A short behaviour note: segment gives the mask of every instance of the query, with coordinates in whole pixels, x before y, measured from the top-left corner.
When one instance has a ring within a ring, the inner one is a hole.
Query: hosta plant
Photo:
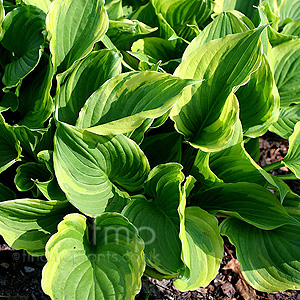
[[[217,274],[223,254],[223,236],[227,236],[235,247],[244,277],[257,290],[269,292],[300,288],[300,197],[291,191],[283,179],[300,180],[300,0],[214,0],[106,0],[0,0],[0,70],[1,76],[0,125],[0,234],[13,249],[25,249],[32,256],[46,255],[47,261],[43,269],[42,288],[52,299],[93,300],[133,299],[140,289],[142,274],[159,279],[174,278],[174,284],[181,292],[208,285]],[[258,138],[268,131],[290,141],[288,154],[280,161],[263,168],[257,164],[259,156]],[[285,178],[273,176],[269,171],[286,166],[292,172]]]

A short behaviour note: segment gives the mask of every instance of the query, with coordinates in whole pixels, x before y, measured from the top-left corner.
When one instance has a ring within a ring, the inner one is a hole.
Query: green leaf
[[[12,191],[12,190],[1,183],[0,184],[0,202],[7,200],[11,200],[16,198],[16,195],[14,191]]]
[[[297,20],[289,23],[283,28],[282,33],[282,34],[289,35],[297,36],[300,37],[300,19]]]
[[[289,139],[289,138],[292,134],[294,130],[296,123],[300,121],[300,104],[295,105],[285,108],[281,109],[278,121],[272,124],[270,128],[269,129],[270,131],[275,133],[285,139]]]
[[[271,53],[273,58],[275,69],[275,81],[279,91],[280,97],[280,103],[281,107],[286,107],[294,103],[300,103],[300,73],[298,72],[300,65],[300,40],[296,40],[294,41],[290,41],[273,48]]]
[[[101,51],[92,52],[84,59],[78,63],[69,75],[61,84],[60,91],[56,97],[57,115],[58,120],[74,125],[78,117],[80,111],[85,102],[91,95],[95,91],[107,80],[121,73],[121,58],[119,54],[112,50],[99,50]]]
[[[54,73],[52,64],[49,58],[48,58],[45,65],[43,69],[42,69],[37,72],[33,72],[24,80],[20,90],[20,94],[19,97],[20,101],[19,110],[21,114],[21,120],[18,125],[24,125],[28,127],[33,129],[44,128],[44,124],[49,118],[53,114],[54,107],[52,99],[50,95],[50,91],[52,86],[52,80]]]
[[[247,1],[241,0],[216,0],[215,3],[216,3],[215,12],[219,13],[223,11],[234,10],[240,11],[248,17],[251,18],[253,15],[255,11],[255,7],[257,7],[260,1],[258,0],[251,0]]]
[[[220,179],[219,179],[215,173],[211,170],[209,161],[210,155],[210,153],[204,152],[200,150],[197,153],[193,166],[191,173],[197,180],[199,182],[200,182],[203,188],[208,188],[212,186],[216,186],[216,184],[221,183],[224,181]]]
[[[196,83],[196,80],[183,80],[174,76],[151,71],[145,71],[143,72],[134,72],[121,74],[114,77],[99,88],[86,102],[80,113],[77,124],[81,128],[88,128],[88,131],[106,135],[113,134],[127,133],[137,128],[148,118],[154,119],[163,115],[178,101],[184,87]]]
[[[193,78],[205,81],[192,87],[186,88],[182,97],[172,110],[170,116],[175,121],[176,130],[183,134],[188,142],[193,146],[207,152],[218,151],[225,147],[227,143],[233,135],[233,127],[236,123],[238,119],[238,102],[232,91],[237,87],[244,84],[249,80],[249,76],[258,68],[261,62],[262,48],[260,37],[265,27],[243,33],[230,35],[207,43],[191,53],[179,66],[173,75],[183,78]]]
[[[34,188],[35,186],[35,182],[38,181],[48,181],[51,175],[47,169],[43,164],[32,162],[28,162],[30,163],[26,163],[19,166],[16,171],[16,175],[14,181],[18,190],[21,191],[28,191]]]
[[[300,1],[298,0],[286,0],[281,2],[283,3],[280,5],[279,12],[281,20],[281,24],[284,24],[286,20],[287,21],[289,22],[291,21],[295,21],[299,19],[300,19]]]
[[[127,205],[122,213],[139,229],[139,233],[145,243],[145,256],[147,265],[164,275],[175,277],[183,266],[181,259],[181,243],[179,238],[180,226],[180,220],[178,212],[179,204],[183,201],[180,186],[184,178],[181,165],[174,163],[168,163],[170,164],[160,165],[154,168],[150,173],[145,185],[145,192],[147,193],[149,200],[141,195],[132,198],[132,202]]]
[[[53,143],[54,127],[51,121],[46,128],[34,129],[30,129],[26,126],[22,125],[22,126],[16,125],[8,127],[13,131],[23,150],[35,157],[40,150],[49,149],[53,148]]]
[[[282,202],[288,192],[289,188],[285,183],[268,173],[264,170],[257,164],[255,162],[246,151],[244,147],[244,143],[239,143],[239,144],[229,147],[224,150],[211,154],[209,161],[209,166],[212,172],[226,183],[246,182],[259,184],[264,187],[270,187],[279,191],[280,191],[280,197]],[[199,162],[194,166],[199,166],[200,162]]]
[[[205,191],[193,195],[191,201],[192,205],[197,205],[213,214],[219,213],[235,217],[259,228],[268,230],[277,228],[287,224],[295,224],[295,220],[287,214],[287,213],[276,197],[271,192],[257,184],[240,182],[241,183],[231,183],[223,184]]]
[[[123,14],[122,0],[114,0],[110,1],[106,1],[105,8],[107,12],[110,21],[111,20],[116,20],[122,17],[123,17],[124,13]]]
[[[140,190],[148,175],[149,169],[149,164],[146,157],[137,145],[132,141],[122,135],[112,136],[102,136],[91,133],[63,123],[59,123],[54,142],[54,164],[55,174],[61,188],[65,193],[69,201],[81,211],[87,215],[95,217],[104,212],[106,206],[114,198],[117,188],[119,187],[132,192]]]
[[[241,86],[236,94],[240,104],[240,117],[245,135],[253,138],[258,137],[265,133],[267,131],[271,124],[277,121],[279,115],[280,99],[278,91],[274,80],[274,76],[268,59],[264,53],[262,60],[262,64],[256,72],[252,74],[249,82],[245,86]]]
[[[0,3],[0,37],[2,33],[2,23],[4,19],[5,15],[5,11],[3,5],[3,0],[1,0]]]
[[[285,209],[288,213],[290,215],[296,219],[300,222],[300,197],[299,195],[292,192],[289,192],[284,200],[283,205]]]
[[[20,146],[20,142],[17,140],[15,135],[8,125],[3,122],[0,114],[0,173],[1,173],[12,165],[20,158],[21,152],[22,150]]]
[[[146,137],[146,138],[141,145],[141,148],[147,157],[149,161],[151,166],[155,166],[161,164],[169,162],[176,162],[181,163],[182,151],[181,147],[182,143],[182,137],[174,131],[170,133],[166,133],[158,134],[152,136]]]
[[[137,20],[132,20],[124,19],[122,20],[118,20],[116,21],[110,20],[109,24],[109,28],[107,32],[107,35],[112,41],[117,48],[123,50],[129,50],[133,42],[145,35],[151,34],[151,33],[156,31],[157,27],[153,28]]]
[[[42,10],[47,14],[49,10],[49,7],[51,3],[54,0],[23,0],[25,4],[30,5],[36,6]]]
[[[50,7],[46,22],[47,28],[51,35],[50,47],[54,69],[60,73],[71,67],[74,62],[83,58],[90,52],[97,41],[101,40],[108,28],[108,17],[104,7],[104,0],[92,0],[88,1],[82,0],[56,0]]]
[[[231,218],[224,221],[221,225],[221,233],[229,237],[231,243],[236,246],[237,258],[240,263],[242,273],[248,283],[258,290],[264,292],[276,292],[291,289],[300,289],[300,245],[299,234],[300,226],[299,224],[283,226],[274,230],[262,230],[234,218]]]
[[[184,263],[185,262],[186,266],[185,270],[180,273],[178,278],[174,282],[174,286],[181,291],[186,291],[196,289],[201,286],[207,286],[214,278],[218,272],[223,255],[223,241],[220,235],[217,219],[213,216],[198,207],[188,207],[185,212],[186,213],[185,220],[185,228],[182,229],[186,231],[186,238],[182,241],[183,246],[182,254]]]
[[[139,292],[141,285],[141,277],[145,268],[143,250],[144,246],[135,227],[129,221],[119,214],[113,213],[105,213],[95,219],[93,236],[89,236],[88,227],[84,216],[77,214],[73,214],[67,215],[58,227],[58,231],[49,241],[46,246],[46,255],[48,262],[43,270],[42,285],[43,289],[52,299],[61,300],[66,298],[77,300],[88,299],[92,300],[109,299],[113,300],[120,299],[128,300],[133,298]]]
[[[141,52],[145,55],[149,56],[150,63],[151,62],[157,62],[160,60],[164,62],[166,62],[170,60],[171,59],[176,57],[176,50],[172,42],[161,38],[155,37],[145,37],[147,38],[140,39],[133,43],[131,47],[131,54],[136,54],[136,55]]]
[[[1,202],[0,203],[0,232],[3,237],[10,247],[18,250],[23,249],[27,251],[30,255],[39,256],[44,255],[46,242],[56,231],[56,227],[66,213],[72,212],[74,210],[67,201],[47,201],[35,199],[19,199]]]
[[[206,1],[202,0],[166,0],[150,0],[155,9],[157,15],[161,14],[168,24],[173,28],[177,35],[185,39],[190,40],[195,36],[194,30],[186,25],[194,25],[200,27],[204,27],[209,18],[213,11],[214,2],[210,0]]]
[[[250,23],[252,23],[248,18],[248,23],[245,23],[245,18],[247,19],[243,14],[237,11],[229,11],[220,13],[209,25],[207,25],[204,29],[197,37],[193,39],[186,49],[183,55],[183,59],[184,59],[195,50],[202,46],[206,43],[213,40],[224,37],[230,34],[242,33],[251,30],[249,29],[254,29],[254,25]]]
[[[287,168],[289,168],[296,176],[296,177],[300,179],[300,122],[299,122],[295,125],[293,134],[289,137],[289,147],[287,155],[284,157],[283,162]]]
[[[44,36],[42,32],[45,28],[45,20],[46,16],[44,12],[35,6],[28,5],[19,7],[7,14],[2,24],[2,44],[5,48],[14,53],[16,59],[7,65],[6,64],[4,75],[2,80],[6,87],[10,88],[18,85],[20,81],[36,67],[40,59],[42,51],[42,46],[44,42]]]
[[[12,92],[7,92],[9,93],[5,93],[2,98],[0,104],[0,112],[9,110],[9,109],[13,112],[14,112],[18,109],[19,103],[19,98]]]

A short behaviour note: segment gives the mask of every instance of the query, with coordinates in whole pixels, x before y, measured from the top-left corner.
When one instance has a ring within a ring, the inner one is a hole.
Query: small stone
[[[35,269],[31,267],[25,266],[24,267],[24,271],[27,273],[31,273],[35,271]]]
[[[6,269],[8,269],[10,266],[8,263],[4,262],[3,263],[2,262],[0,266]]]

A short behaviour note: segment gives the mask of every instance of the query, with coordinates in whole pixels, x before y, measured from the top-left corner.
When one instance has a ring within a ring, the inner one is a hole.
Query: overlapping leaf
[[[184,178],[182,171],[181,173],[182,166],[175,163],[168,163],[170,164],[160,165],[154,168],[150,173],[145,185],[145,190],[148,195],[149,200],[142,196],[137,196],[133,198],[131,203],[126,206],[122,213],[139,229],[139,233],[145,243],[145,256],[147,265],[164,275],[175,277],[183,266],[181,259],[181,243],[179,238],[180,224],[180,219],[177,211],[182,200],[181,188],[180,185]]]
[[[181,236],[183,250],[182,255],[186,266],[185,270],[180,273],[178,278],[174,282],[175,287],[182,291],[184,291],[196,289],[201,286],[207,286],[211,281],[217,275],[223,255],[223,241],[220,235],[217,219],[213,216],[198,207],[188,207],[185,212],[185,226],[181,229],[186,231],[185,236]]]
[[[86,102],[80,113],[77,124],[80,128],[87,128],[91,132],[95,132],[101,134],[112,134],[127,133],[137,128],[148,118],[154,119],[163,115],[178,101],[184,87],[196,83],[196,80],[183,80],[172,75],[149,71],[137,72],[126,73],[116,76],[107,82],[94,93],[91,96]]]
[[[58,120],[74,125],[78,117],[80,111],[85,102],[89,97],[96,90],[107,80],[121,73],[121,58],[119,54],[112,50],[99,50],[91,53],[74,68],[70,74],[61,84],[60,91],[56,98],[57,112],[57,116]]]
[[[35,199],[19,199],[0,202],[0,233],[8,244],[15,249],[25,249],[29,254],[37,256],[43,255],[45,251],[45,245],[48,240],[56,231],[56,226],[63,218],[64,214],[74,211],[74,208],[66,201],[47,201]]]
[[[300,104],[299,104],[281,109],[278,121],[272,124],[269,130],[275,133],[285,139],[288,139],[292,134],[294,130],[296,123],[300,121]]]
[[[185,50],[183,55],[183,59],[187,57],[192,52],[206,43],[215,39],[224,37],[230,34],[242,33],[254,28],[254,26],[250,20],[245,16],[241,13],[237,11],[230,11],[226,12],[221,12],[210,24],[206,26],[202,32],[195,38],[192,41]]]
[[[276,197],[268,190],[256,184],[250,183],[242,183],[230,183],[217,186],[205,191],[193,195],[192,200],[191,199],[193,205],[198,205],[202,208],[214,214],[219,213],[229,216],[233,216],[259,228],[268,230],[277,228],[287,224],[295,224],[295,220],[287,214],[287,213]],[[277,218],[273,218],[275,214]]]
[[[42,288],[53,299],[61,300],[68,298],[76,300],[81,300],[84,298],[92,300],[105,299],[109,299],[113,300],[122,299],[126,300],[133,299],[140,289],[141,285],[141,279],[145,266],[143,251],[144,245],[138,235],[137,229],[126,219],[121,215],[114,213],[105,213],[95,219],[93,236],[89,236],[89,229],[85,217],[78,214],[73,214],[67,215],[58,227],[58,231],[49,241],[46,246],[46,255],[48,262],[43,270]]]
[[[171,112],[171,116],[175,123],[176,128],[192,145],[205,151],[216,151],[224,148],[232,136],[233,132],[233,127],[238,119],[238,102],[235,96],[232,92],[234,88],[246,83],[249,79],[250,74],[254,72],[259,66],[261,62],[262,48],[260,37],[264,29],[263,27],[255,30],[243,33],[231,35],[207,43],[193,52],[179,65],[174,74],[183,78],[188,78],[192,77],[197,79],[204,80],[202,83],[186,89],[181,99],[174,107]]]
[[[42,10],[46,13],[48,13],[49,9],[49,7],[51,3],[54,0],[24,0],[24,3],[28,5],[32,5],[36,6]]]
[[[284,157],[283,162],[296,176],[298,178],[300,178],[300,122],[299,122],[295,125],[293,134],[290,136],[289,141],[289,147],[287,155]]]
[[[294,41],[290,41],[273,48],[272,51],[272,56],[274,61],[275,69],[275,81],[279,91],[280,97],[280,103],[282,107],[286,107],[294,103],[300,103],[300,91],[299,80],[300,76],[299,72],[300,60],[300,43],[299,39]]]
[[[51,35],[50,47],[54,69],[62,72],[68,69],[76,61],[86,56],[92,49],[95,43],[103,37],[108,27],[108,19],[107,14],[104,8],[104,0],[92,0],[88,1],[82,0],[56,0],[51,4],[47,18],[47,29]]]
[[[240,117],[245,135],[253,138],[258,137],[266,132],[272,123],[276,122],[279,116],[280,98],[274,79],[274,75],[266,55],[263,55],[261,65],[257,71],[251,75],[250,81],[244,86],[240,87],[236,94],[240,105]]]
[[[218,0],[214,1],[216,2],[215,12],[219,13],[223,11],[233,10],[237,10],[241,12],[250,18],[252,17],[255,11],[255,7],[256,5],[257,7],[260,2],[259,0],[252,0],[245,2],[247,1],[241,0]]]
[[[236,247],[237,257],[241,265],[241,271],[247,281],[257,290],[267,292],[273,292],[282,291],[288,289],[300,289],[300,252],[299,233],[300,227],[299,223],[294,225],[285,225],[274,230],[265,230],[259,229],[244,222],[233,218],[224,221],[221,225],[221,233],[229,237],[230,241]]]
[[[147,159],[138,146],[132,141],[122,135],[112,136],[102,136],[91,133],[66,124],[60,123],[56,132],[54,142],[54,164],[55,174],[61,189],[65,192],[67,199],[81,211],[87,215],[96,217],[103,212],[108,204],[118,191],[119,187],[129,191],[137,191],[141,189],[149,171],[149,164]]]
[[[18,160],[21,154],[22,149],[21,151],[20,143],[16,138],[15,134],[12,131],[7,124],[5,124],[0,114],[0,173],[4,171]]]
[[[53,102],[51,97],[50,92],[52,85],[52,79],[54,75],[52,64],[49,58],[46,58],[46,63],[43,69],[39,70],[38,72],[34,72],[23,81],[24,85],[21,88],[19,97],[20,101],[19,109],[21,113],[21,120],[18,125],[24,125],[29,128],[34,129],[43,128],[45,123],[49,118],[53,112],[54,108]]]
[[[0,202],[7,200],[12,200],[16,198],[16,195],[14,191],[13,191],[9,188],[1,183],[0,184]]]
[[[259,166],[254,161],[246,151],[243,143],[239,143],[239,144],[229,147],[224,150],[211,154],[209,160],[209,167],[207,166],[201,167],[201,160],[195,160],[195,167],[198,171],[202,171],[204,176],[208,171],[208,167],[215,174],[212,178],[215,176],[223,180],[227,183],[244,182],[255,183],[265,187],[271,187],[278,190],[280,194],[281,202],[289,191],[289,187],[284,182],[268,173]],[[208,185],[216,180],[210,180],[206,178],[207,183],[203,182]],[[203,157],[203,154],[199,151],[197,157]]]
[[[210,0],[206,1],[200,0],[187,1],[187,0],[166,1],[158,0],[152,0],[151,2],[155,9],[157,14],[161,14],[168,24],[173,28],[177,35],[185,39],[190,40],[195,36],[195,32],[187,25],[194,25],[200,27],[204,26],[213,11],[214,3]]]

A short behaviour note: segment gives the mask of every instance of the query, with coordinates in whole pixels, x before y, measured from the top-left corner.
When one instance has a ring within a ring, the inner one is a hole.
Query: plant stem
[[[277,178],[284,180],[300,180],[293,174],[287,174],[285,175],[276,175],[276,179]]]
[[[283,162],[282,161],[278,161],[273,163],[272,163],[263,167],[264,170],[267,171],[274,170],[279,168],[284,165],[283,164]]]

